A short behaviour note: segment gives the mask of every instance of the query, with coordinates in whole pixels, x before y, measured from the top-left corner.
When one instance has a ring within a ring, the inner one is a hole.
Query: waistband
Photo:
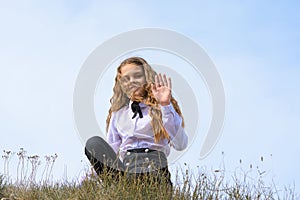
[[[148,153],[153,152],[158,150],[155,150],[147,148],[136,148],[134,149],[128,149],[127,152],[140,153]]]

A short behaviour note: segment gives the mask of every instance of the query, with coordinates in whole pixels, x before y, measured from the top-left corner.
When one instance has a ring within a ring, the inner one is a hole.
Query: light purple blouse
[[[121,159],[123,159],[125,154],[128,149],[143,148],[147,148],[157,150],[164,152],[167,157],[170,153],[170,146],[177,150],[183,150],[187,147],[188,141],[188,137],[181,125],[182,119],[174,109],[174,107],[170,104],[166,106],[161,106],[163,124],[170,137],[170,143],[165,139],[161,140],[157,143],[154,142],[154,136],[151,125],[151,118],[148,113],[150,107],[142,103],[139,104],[141,108],[143,114],[143,118],[139,118],[138,114],[134,119],[132,119],[133,113],[131,109],[131,100],[129,105],[125,106],[119,110],[112,113],[107,136],[108,143],[110,144],[116,153],[120,152]]]

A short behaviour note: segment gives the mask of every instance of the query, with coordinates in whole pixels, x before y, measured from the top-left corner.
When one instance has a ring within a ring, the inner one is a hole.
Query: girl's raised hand
[[[164,73],[163,76],[159,73],[159,74],[155,76],[155,82],[156,83],[152,84],[152,92],[154,96],[160,105],[165,106],[170,104],[171,98],[171,92],[172,86],[171,79],[169,76],[168,79]]]

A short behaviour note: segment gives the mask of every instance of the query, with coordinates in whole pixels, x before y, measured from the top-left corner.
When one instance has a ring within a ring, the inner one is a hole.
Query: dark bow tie
[[[143,118],[143,115],[141,109],[139,105],[139,102],[133,101],[131,105],[132,112],[134,113],[133,117],[132,118],[133,120],[136,116],[138,112],[140,118]]]

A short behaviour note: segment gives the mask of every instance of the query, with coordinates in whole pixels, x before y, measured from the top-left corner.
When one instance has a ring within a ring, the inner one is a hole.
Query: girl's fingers
[[[171,89],[172,87],[171,78],[169,77],[168,79],[167,77],[164,73],[163,75],[159,73],[160,74],[155,75],[155,84],[156,88],[162,86],[166,86]]]
[[[155,75],[155,86],[158,87],[159,85],[158,75]]]
[[[163,81],[165,86],[169,87],[168,84],[167,78],[165,74],[163,76]]]
[[[159,83],[160,86],[164,86],[165,85],[163,79],[162,80],[162,75],[160,73],[158,77]]]
[[[168,86],[171,90],[172,88],[172,84],[170,76],[168,79]]]

